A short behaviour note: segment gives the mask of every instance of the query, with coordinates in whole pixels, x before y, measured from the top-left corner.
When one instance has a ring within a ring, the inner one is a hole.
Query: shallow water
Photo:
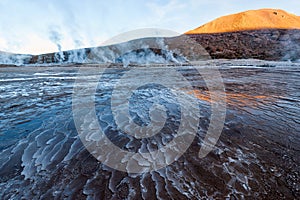
[[[223,67],[219,69],[224,81],[227,99],[227,108],[224,128],[215,148],[207,157],[200,159],[198,153],[210,120],[210,96],[204,81],[191,67],[174,67],[192,83],[193,89],[181,89],[186,95],[186,104],[189,98],[197,99],[201,112],[198,132],[191,146],[177,161],[162,169],[142,174],[130,174],[115,170],[102,164],[86,150],[78,136],[73,119],[72,106],[73,83],[78,75],[79,66],[68,66],[64,67],[0,67],[0,195],[2,199],[38,199],[42,198],[73,199],[85,198],[106,199],[153,199],[197,199],[202,198],[263,199],[296,199],[300,197],[300,136],[300,67],[290,66],[266,68],[258,67]],[[179,126],[181,109],[177,106],[177,100],[172,97],[172,90],[157,87],[141,88],[130,99],[130,115],[136,124],[143,126],[149,124],[149,109],[154,101],[164,104],[169,110],[166,115],[168,119],[159,135],[147,140],[136,140],[117,129],[112,117],[110,100],[115,85],[123,73],[130,70],[110,67],[101,78],[95,95],[96,112],[101,127],[108,131],[107,135],[112,142],[125,150],[137,152],[142,148],[148,150],[160,148],[171,140]],[[100,67],[85,67],[86,84],[92,84]],[[143,69],[150,70],[157,74],[168,73],[168,69],[149,67]],[[141,73],[137,80],[141,81],[146,78]]]

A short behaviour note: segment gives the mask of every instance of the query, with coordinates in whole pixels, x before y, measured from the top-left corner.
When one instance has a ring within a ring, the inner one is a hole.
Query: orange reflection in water
[[[272,101],[272,97],[263,95],[254,95],[244,94],[240,93],[226,92],[226,102],[229,106],[230,105],[251,106],[254,107],[258,106],[259,103],[271,102]],[[196,98],[201,100],[204,101],[212,103],[212,101],[210,97],[210,92],[208,91],[194,90],[190,90],[192,91],[187,91],[187,94],[194,95]]]

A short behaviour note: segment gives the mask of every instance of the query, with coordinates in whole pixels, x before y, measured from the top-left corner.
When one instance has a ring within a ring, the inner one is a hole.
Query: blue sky
[[[280,8],[300,16],[300,4],[299,0],[280,1],[268,0],[189,0],[182,1],[180,0],[113,0],[109,1],[99,0],[15,0],[0,0],[0,51],[6,51],[20,53],[29,53],[36,54],[56,51],[60,48],[63,50],[93,46],[97,46],[108,39],[123,32],[129,31],[142,28],[158,28],[167,29],[181,33],[197,27],[216,18],[221,16],[251,9],[270,8]]]

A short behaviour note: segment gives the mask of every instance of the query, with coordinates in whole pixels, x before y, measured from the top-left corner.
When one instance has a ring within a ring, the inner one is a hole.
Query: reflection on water
[[[300,136],[300,67],[251,68],[225,67],[220,69],[224,81],[227,98],[227,109],[225,127],[214,151],[203,159],[198,159],[198,153],[210,119],[210,97],[202,78],[194,74],[192,69],[183,67],[179,69],[192,84],[195,90],[185,93],[198,98],[201,111],[199,129],[196,138],[185,154],[176,162],[161,170],[139,175],[120,172],[103,165],[88,153],[77,136],[71,109],[73,86],[78,68],[71,66],[67,67],[22,67],[14,68],[4,67],[0,68],[0,195],[1,199],[63,198],[74,199],[90,198],[101,199],[147,199],[155,197],[165,199],[234,198],[238,199],[255,197],[261,199],[296,199],[300,197],[300,174]],[[96,103],[103,105],[99,110],[99,122],[109,128],[111,121],[105,113],[110,90],[122,70],[116,68],[109,71],[99,84]],[[86,67],[86,80],[89,85],[99,69],[95,67]],[[148,118],[142,113],[132,112],[132,117],[140,124],[146,123]],[[121,141],[112,134],[112,139],[120,145],[128,145],[128,141]],[[141,93],[135,93],[136,98],[147,96],[147,89]],[[171,126],[164,129],[166,135],[174,134]],[[138,102],[131,108],[137,110],[145,104]],[[147,107],[142,107],[140,111],[147,112]]]
[[[254,95],[240,94],[238,93],[226,92],[226,101],[228,105],[235,105],[244,106],[257,107],[259,103],[263,104],[271,101],[275,101],[276,98],[272,97],[273,96]],[[190,91],[187,91],[188,94],[193,95],[197,98],[203,101],[211,102],[210,93],[210,92],[198,90],[194,90]]]

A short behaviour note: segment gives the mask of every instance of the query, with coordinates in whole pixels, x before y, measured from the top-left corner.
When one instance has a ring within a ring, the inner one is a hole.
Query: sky
[[[113,0],[109,1],[99,0],[13,0],[0,0],[0,51],[30,54],[37,54],[88,47],[98,46],[113,37],[124,32],[145,28],[153,28],[166,29],[180,33],[193,29],[218,17],[248,10],[264,8],[276,8],[285,10],[296,15],[300,15],[300,0],[294,0],[285,1],[265,0],[171,0]]]

